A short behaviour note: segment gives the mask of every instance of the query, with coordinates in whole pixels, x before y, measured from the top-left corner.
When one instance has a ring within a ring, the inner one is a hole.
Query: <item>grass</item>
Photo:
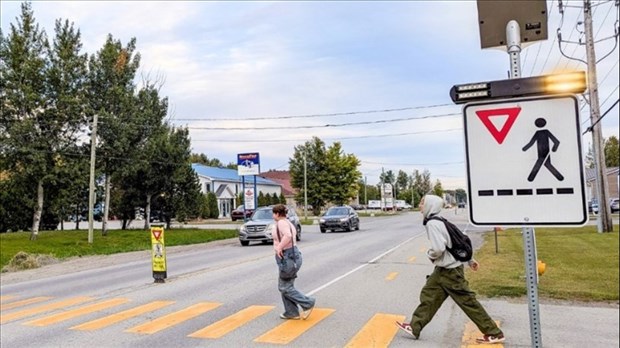
[[[57,259],[63,259],[76,256],[99,255],[108,255],[118,253],[151,249],[150,231],[130,229],[132,230],[110,230],[105,237],[95,231],[92,244],[88,244],[88,231],[83,230],[73,231],[48,231],[40,232],[36,241],[29,241],[30,232],[4,233],[0,234],[0,267],[6,266],[19,251],[31,254],[49,255]],[[171,229],[165,231],[165,245],[169,246],[195,244],[237,237],[237,231],[228,229],[215,230],[193,229]]]
[[[619,239],[618,228],[616,224],[612,233],[597,233],[596,226],[588,226],[581,228],[539,228],[535,230],[538,260],[546,262],[546,271],[539,279],[538,289],[539,297],[560,300],[619,302]],[[468,271],[468,279],[472,288],[481,295],[488,297],[518,297],[526,295],[525,265],[521,229],[511,229],[498,232],[499,254],[495,253],[494,233],[487,233],[484,237],[485,241],[483,245],[475,254],[475,258],[482,264],[478,272]]]

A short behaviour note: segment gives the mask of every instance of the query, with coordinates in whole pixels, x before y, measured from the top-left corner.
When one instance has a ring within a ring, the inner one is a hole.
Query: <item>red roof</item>
[[[268,179],[277,183],[281,185],[283,195],[288,196],[295,195],[297,190],[293,188],[290,183],[290,172],[288,171],[269,170],[269,171],[261,173],[259,176]]]

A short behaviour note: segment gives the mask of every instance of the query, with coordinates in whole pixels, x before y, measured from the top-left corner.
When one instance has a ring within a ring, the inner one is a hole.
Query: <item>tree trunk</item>
[[[150,217],[151,199],[151,195],[147,193],[146,198],[145,214],[144,229],[148,230],[150,227]]]
[[[43,181],[39,179],[37,187],[37,204],[35,208],[33,219],[32,231],[31,233],[30,240],[36,240],[38,235],[39,227],[41,219],[43,207],[44,196]]]
[[[106,236],[107,235],[108,227],[107,223],[108,221],[109,212],[110,192],[110,176],[106,173],[105,180],[105,196],[104,211],[104,215],[102,219],[102,236]]]

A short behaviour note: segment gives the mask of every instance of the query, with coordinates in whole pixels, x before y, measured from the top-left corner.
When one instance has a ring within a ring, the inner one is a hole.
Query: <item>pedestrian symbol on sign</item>
[[[549,144],[550,141],[553,142],[552,152],[556,152],[561,142],[547,129],[542,129],[537,131],[528,143],[522,149],[522,151],[526,151],[537,142],[538,158],[534,166],[527,179],[531,183],[535,178],[543,164],[559,181],[563,181],[564,177],[551,163]],[[535,121],[535,125],[539,128],[543,128],[546,124],[546,120],[543,118],[537,118]]]

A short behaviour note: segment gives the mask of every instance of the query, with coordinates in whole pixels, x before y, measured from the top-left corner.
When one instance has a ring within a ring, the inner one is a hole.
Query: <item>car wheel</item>
[[[345,228],[346,233],[347,232],[350,232],[352,230],[351,225],[347,225]]]
[[[359,231],[360,227],[359,220],[356,225],[356,226],[355,230]]]
[[[326,229],[322,228],[320,228],[320,232],[322,233],[326,233]]]
[[[301,233],[298,232],[296,235],[296,241],[300,241],[301,239]]]
[[[235,218],[231,218],[231,219],[233,222],[237,220]]]
[[[240,241],[241,245],[243,246],[247,246],[249,245],[249,241]]]

